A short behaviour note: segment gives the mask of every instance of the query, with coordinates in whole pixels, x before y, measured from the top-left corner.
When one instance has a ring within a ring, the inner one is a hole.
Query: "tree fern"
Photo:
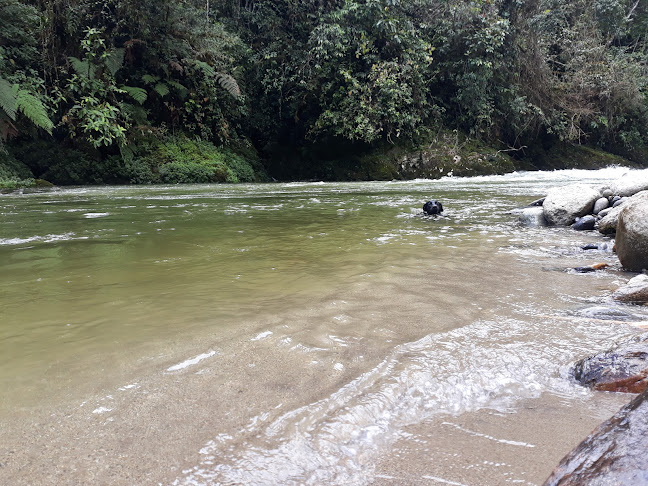
[[[216,79],[220,86],[224,89],[231,95],[235,98],[238,98],[241,94],[240,88],[236,80],[231,76],[227,74],[218,72],[216,74]]]
[[[154,90],[162,97],[163,97],[170,93],[169,86],[165,83],[159,82],[161,83],[157,83],[154,87]]]
[[[160,77],[152,75],[146,74],[142,76],[142,80],[147,84],[152,84],[158,82],[160,79]]]
[[[216,71],[214,68],[205,62],[195,60],[197,61],[193,61],[195,66],[199,68],[206,76],[214,78],[222,88],[226,90],[231,95],[237,99],[241,94],[240,88],[236,80],[230,75]]]
[[[128,95],[141,105],[146,101],[147,97],[147,91],[143,88],[128,86],[121,86],[120,89],[124,90]]]
[[[50,120],[45,107],[39,99],[26,90],[20,89],[17,94],[16,99],[16,103],[18,110],[22,112],[34,125],[47,131],[51,135],[54,125],[52,121]]]
[[[16,115],[17,111],[16,96],[18,90],[17,85],[13,85],[4,79],[0,77],[0,109],[2,109],[11,120],[15,120]]]
[[[172,80],[168,80],[167,83],[169,86],[175,88],[175,89],[178,93],[181,99],[183,99],[187,96],[188,92],[187,88],[180,83],[176,81]]]
[[[18,84],[12,84],[0,77],[0,107],[11,120],[15,121],[18,112],[22,112],[34,125],[45,130],[51,135],[54,126],[47,113],[47,111],[41,100],[25,89],[21,89]]]
[[[79,75],[92,80],[95,76],[95,67],[91,65],[88,61],[83,61],[75,57],[71,56],[68,59],[73,68],[76,72]]]
[[[119,49],[115,49],[109,52],[105,59],[105,65],[108,70],[112,76],[116,76],[115,75],[123,65],[125,53],[125,49],[121,48]]]

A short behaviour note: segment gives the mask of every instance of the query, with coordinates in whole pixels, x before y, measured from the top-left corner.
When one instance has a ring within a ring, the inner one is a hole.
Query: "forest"
[[[388,179],[431,174],[497,172],[522,168],[553,168],[627,160],[639,166],[648,166],[648,6],[640,0],[183,0],[0,0],[0,188],[55,184],[113,184],[258,181],[307,179]]]

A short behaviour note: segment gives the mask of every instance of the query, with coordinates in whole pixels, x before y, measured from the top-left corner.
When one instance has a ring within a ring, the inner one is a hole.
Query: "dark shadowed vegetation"
[[[32,185],[40,178],[57,184],[258,181],[270,176],[283,179],[334,178],[360,179],[409,177],[423,174],[412,169],[412,154],[424,154],[426,174],[497,172],[515,167],[534,168],[605,164],[618,155],[644,166],[648,158],[648,6],[639,0],[478,0],[215,0],[0,0],[0,186]]]

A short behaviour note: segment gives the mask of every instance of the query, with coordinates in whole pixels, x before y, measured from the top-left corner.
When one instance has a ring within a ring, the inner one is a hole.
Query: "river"
[[[559,460],[594,427],[630,399],[627,395],[589,392],[569,380],[569,366],[580,357],[606,348],[615,340],[637,333],[648,318],[645,310],[611,303],[610,292],[629,279],[613,253],[580,250],[582,244],[603,241],[601,235],[562,228],[519,227],[515,210],[544,195],[548,188],[577,181],[598,184],[622,175],[628,169],[612,168],[598,171],[526,172],[502,176],[397,182],[85,187],[0,195],[0,484],[347,485],[445,484],[458,485],[541,484]],[[443,217],[422,217],[419,208],[430,198],[444,202]],[[612,264],[605,270],[585,275],[568,269],[600,262]]]

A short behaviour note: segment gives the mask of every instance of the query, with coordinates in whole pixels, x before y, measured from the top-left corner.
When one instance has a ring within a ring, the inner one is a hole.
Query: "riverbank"
[[[315,145],[297,150],[293,147],[275,147],[262,154],[258,153],[249,141],[244,140],[230,146],[222,147],[181,137],[171,137],[165,140],[151,139],[142,146],[127,148],[108,157],[96,153],[90,154],[61,145],[43,141],[31,142],[0,152],[0,190],[6,189],[92,184],[152,184],[261,182],[273,180],[292,181],[373,181],[439,179],[446,176],[467,177],[504,174],[524,170],[598,169],[610,166],[639,167],[638,163],[596,148],[568,143],[556,142],[547,149],[536,147],[531,149],[509,150],[487,144],[456,131],[442,130],[420,141],[400,145],[386,144],[372,148],[348,143]]]

